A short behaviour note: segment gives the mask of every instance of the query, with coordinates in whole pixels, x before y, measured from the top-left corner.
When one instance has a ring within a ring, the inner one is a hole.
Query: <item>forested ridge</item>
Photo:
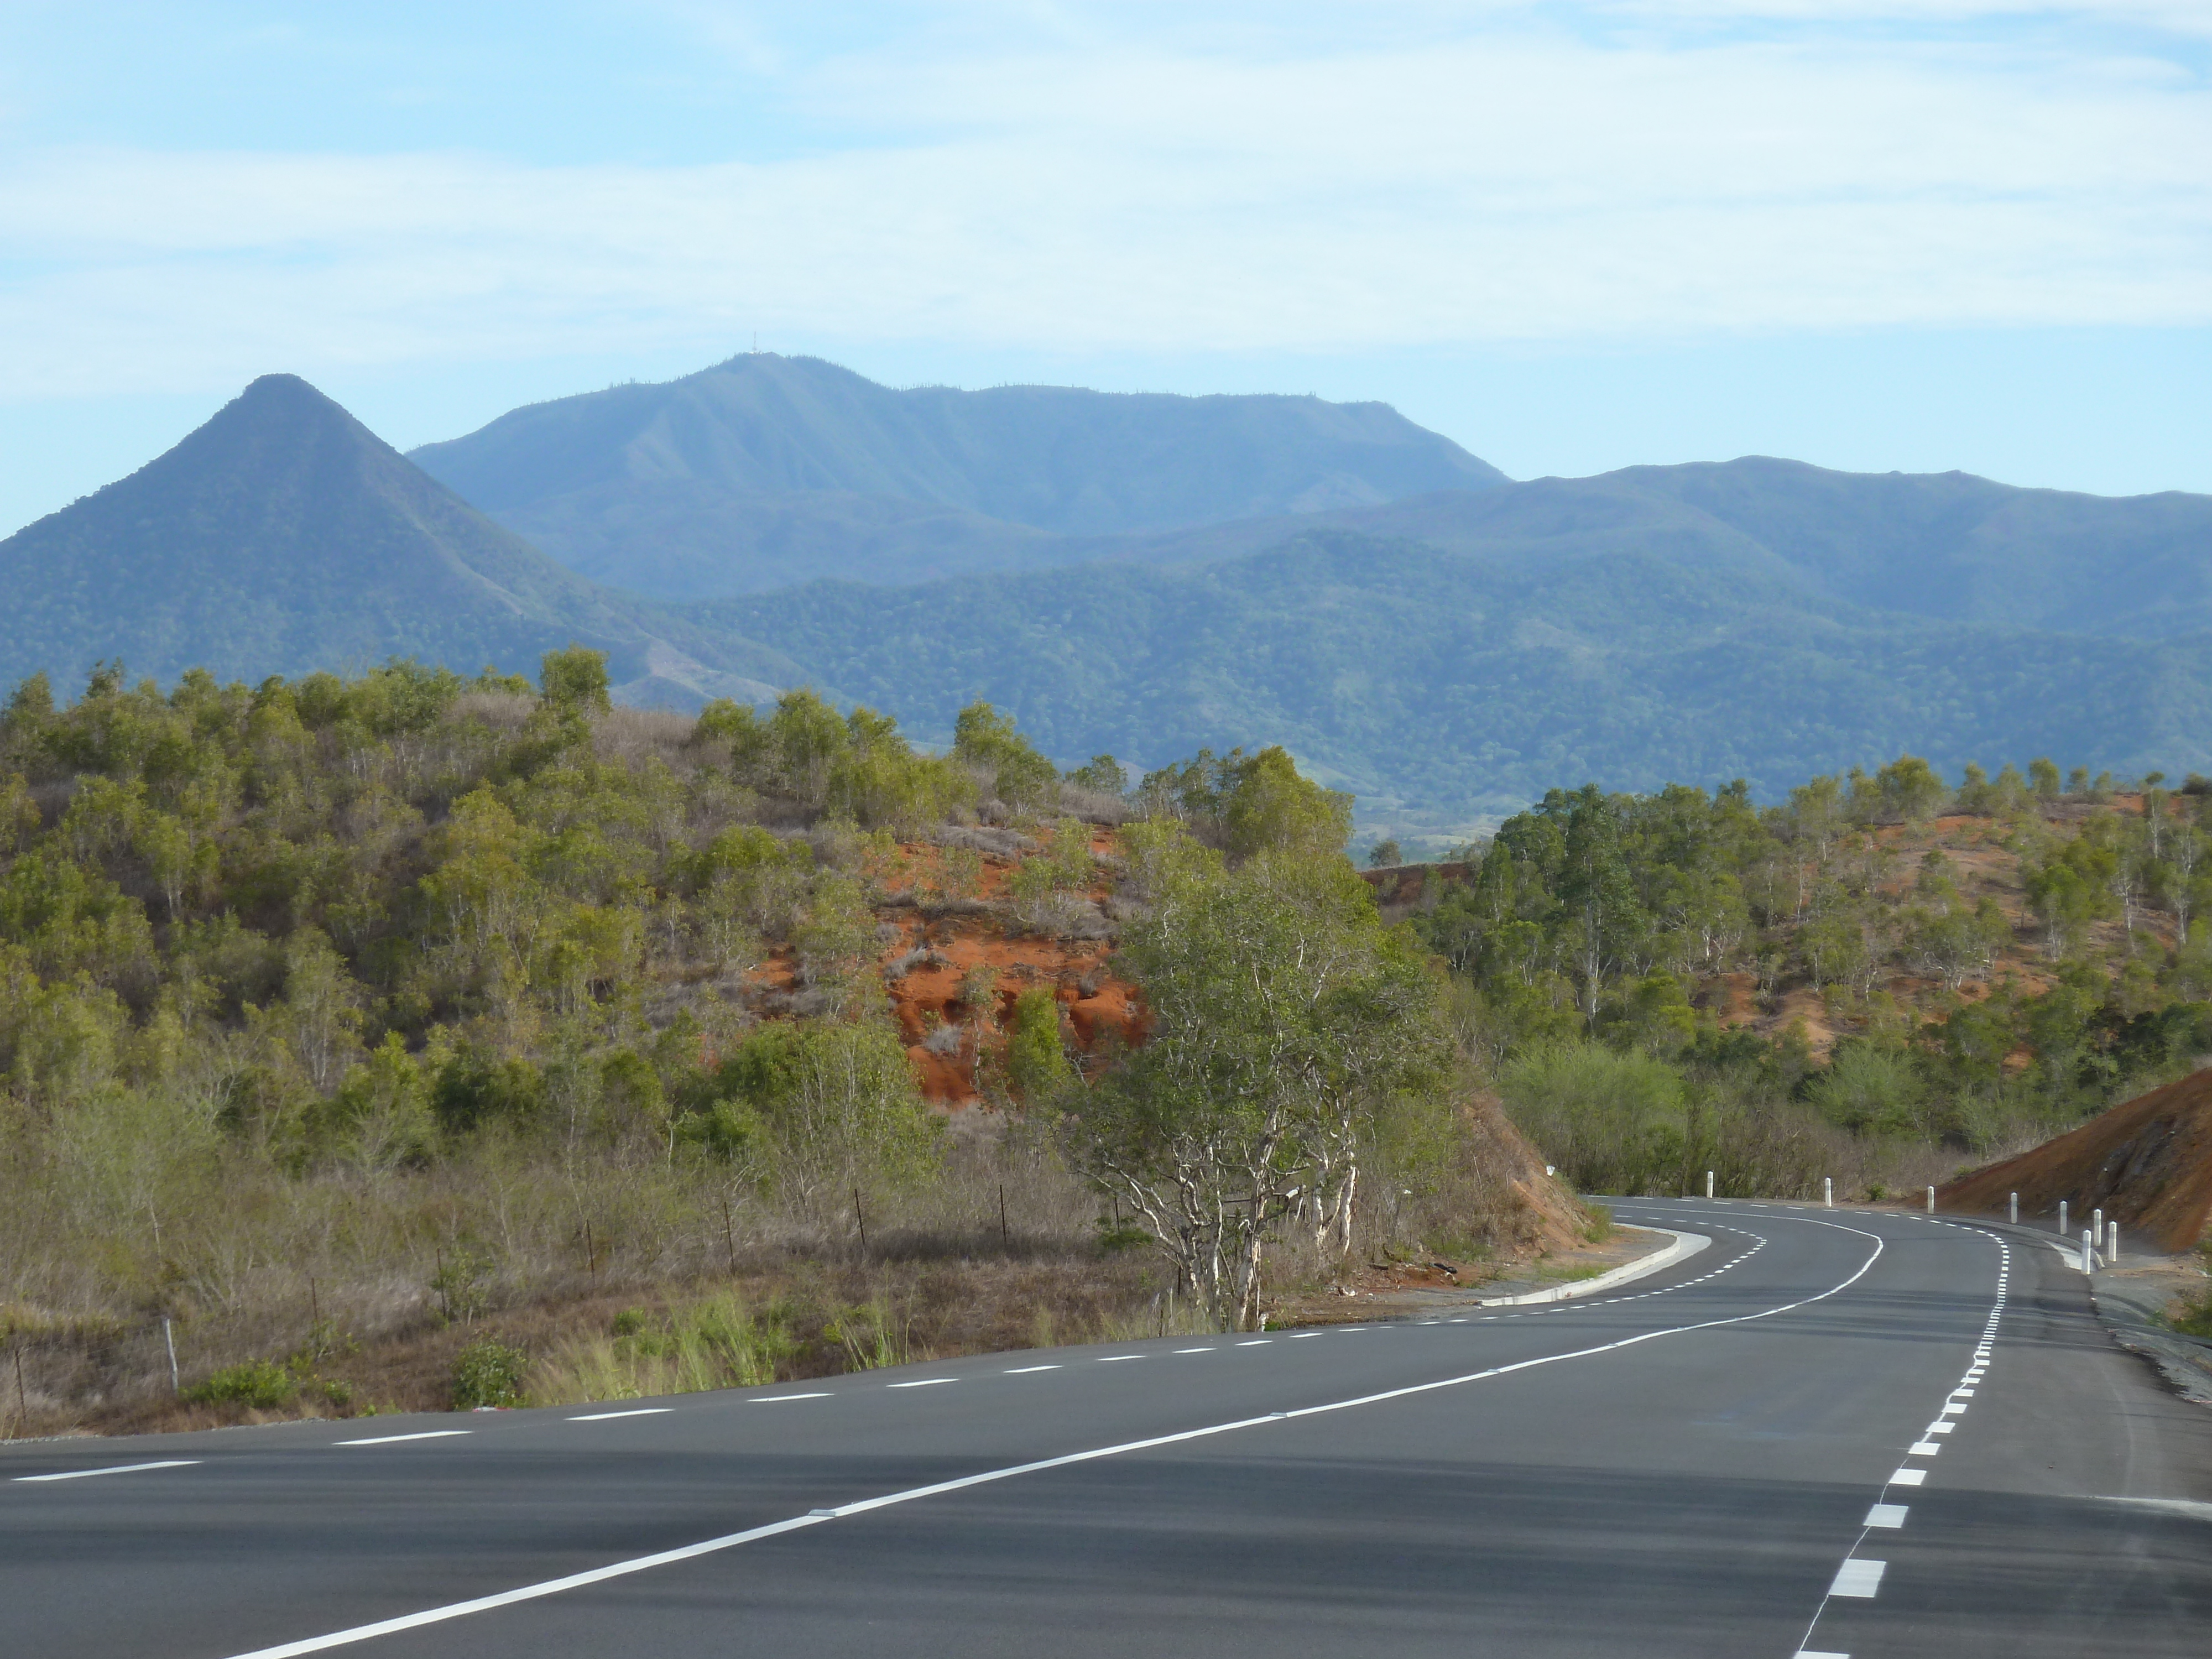
[[[1950,787],[1917,760],[1814,781],[1763,810],[1745,788],[1555,792],[1451,866],[1358,875],[1346,855],[1352,802],[1303,778],[1281,749],[1200,755],[1134,779],[1109,755],[1064,772],[988,704],[963,707],[942,752],[916,749],[887,717],[791,691],[767,712],[721,702],[696,718],[611,708],[604,656],[578,648],[549,654],[537,683],[414,665],[244,685],[190,672],[169,692],[103,669],[66,705],[33,677],[0,717],[0,1314],[27,1379],[13,1410],[33,1426],[232,1419],[242,1413],[591,1398],[832,1371],[918,1354],[1192,1322],[1243,1324],[1399,1252],[1504,1264],[1532,1239],[1510,1146],[1479,1124],[1494,1098],[1585,1188],[1669,1191],[1710,1167],[1735,1192],[1799,1192],[1826,1173],[1878,1193],[2064,1125],[2209,1048],[2201,789],[2008,770]]]
[[[1675,786],[1644,797],[1555,789],[1462,862],[1378,872],[1377,885],[1459,976],[1462,1030],[1519,1121],[1589,1188],[1689,1190],[1717,1168],[1724,1192],[1800,1191],[1825,1172],[1880,1195],[2043,1140],[2123,1097],[2196,1067],[2212,1049],[2212,939],[2203,915],[2212,889],[2203,817],[2212,786],[2193,775],[2176,792],[2156,773],[2122,791],[2112,777],[2037,759],[2026,772],[1970,766],[1954,787],[1916,757],[1819,779],[1791,790],[1784,805],[1760,810],[1740,784],[1711,793]]]
[[[960,706],[980,697],[1021,711],[1024,728],[1048,753],[1074,757],[1106,749],[1154,764],[1205,745],[1282,744],[1320,777],[1360,797],[1362,822],[1437,854],[1571,779],[1644,793],[1673,782],[1747,780],[1759,799],[1773,801],[1806,777],[1911,749],[1954,776],[1976,755],[2094,754],[2125,770],[2212,769],[2212,635],[2136,640],[2012,629],[1877,612],[1816,595],[1766,569],[1672,557],[1666,548],[1596,552],[1553,561],[1469,558],[1402,539],[1316,529],[1245,556],[1175,569],[1103,563],[890,589],[827,582],[700,608],[702,617],[782,650],[816,676],[941,739]]]

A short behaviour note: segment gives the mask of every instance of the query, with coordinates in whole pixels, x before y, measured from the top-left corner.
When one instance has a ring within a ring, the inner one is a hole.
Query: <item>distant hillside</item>
[[[533,669],[541,653],[574,641],[609,650],[613,673],[633,700],[696,704],[704,696],[766,696],[798,673],[778,656],[595,587],[543,556],[429,478],[305,381],[287,374],[261,377],[198,430],[140,471],[0,542],[0,589],[9,596],[0,634],[0,684],[11,684],[41,669],[71,690],[98,660],[121,658],[128,672],[167,681],[192,665],[246,679],[368,664],[404,654],[472,672],[489,661],[511,671]]]
[[[514,410],[468,436],[413,451],[411,459],[562,562],[596,579],[668,599],[758,592],[822,576],[890,583],[1084,557],[1054,539],[1151,534],[1220,521],[1376,503],[1445,489],[1482,489],[1504,482],[1498,471],[1381,404],[1337,404],[1303,397],[1114,394],[1048,386],[890,389],[822,361],[754,353],[667,384],[625,386]]]
[[[2212,634],[2154,643],[1935,623],[1819,598],[1753,549],[1703,565],[1630,550],[1516,562],[1458,556],[1419,544],[1318,529],[1265,552],[1187,568],[1105,565],[937,583],[890,592],[838,583],[699,608],[701,617],[775,643],[823,681],[895,712],[923,735],[947,732],[957,708],[980,696],[1012,710],[1047,750],[1067,760],[1104,750],[1155,764],[1205,746],[1281,742],[1329,782],[1357,791],[1367,821],[1458,835],[1482,816],[1511,811],[1565,777],[1628,790],[1744,777],[1767,799],[1809,775],[1918,752],[1948,770],[2043,754],[2102,769],[2212,769]]]
[[[1146,562],[1183,563],[1240,556],[1323,526],[1386,538],[1407,538],[1509,568],[1550,569],[1575,560],[1633,553],[1701,570],[1762,574],[1808,595],[1942,620],[2149,639],[2212,629],[2212,496],[2175,492],[2122,499],[2007,486],[1962,473],[1865,475],[1832,471],[1792,461],[1753,457],[1725,463],[1638,467],[1582,479],[1542,478],[1476,494],[1455,491],[1298,519],[1279,518],[1204,527],[1115,550],[1117,556]]]

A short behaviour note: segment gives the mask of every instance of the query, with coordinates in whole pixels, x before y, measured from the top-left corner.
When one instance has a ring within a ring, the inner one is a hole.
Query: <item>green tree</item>
[[[1071,1103],[1064,1122],[1071,1159],[1144,1221],[1162,1251],[1226,1325],[1250,1329],[1258,1321],[1265,1240],[1273,1225],[1306,1227],[1326,1254],[1340,1257],[1348,1245],[1365,1139],[1380,1113],[1408,1097],[1431,1097],[1442,1082],[1445,1053],[1436,983],[1407,937],[1382,926],[1368,889],[1342,858],[1258,859],[1231,872],[1209,856],[1178,860],[1147,916],[1125,936],[1121,960],[1143,990],[1152,1025],[1146,1044]]]
[[[1909,823],[1920,823],[1936,812],[1950,793],[1924,758],[1905,754],[1877,772],[1876,784],[1885,807]]]
[[[542,659],[540,680],[545,702],[559,709],[583,715],[607,714],[611,709],[606,653],[571,644],[567,649],[546,653]]]
[[[1048,804],[1059,782],[1059,772],[1018,730],[1012,718],[981,701],[961,709],[956,720],[953,756],[973,768],[995,797],[1018,807],[1035,807]]]

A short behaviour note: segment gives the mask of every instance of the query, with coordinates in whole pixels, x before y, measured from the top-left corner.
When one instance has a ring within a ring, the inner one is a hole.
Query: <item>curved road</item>
[[[605,1655],[1203,1656],[1736,1656],[2203,1655],[2212,1650],[2212,1413],[2173,1400],[2096,1327],[2081,1276],[2032,1233],[1918,1217],[1767,1205],[1628,1200],[1619,1218],[1708,1235],[1714,1243],[1670,1270],[1587,1300],[1447,1320],[995,1355],[791,1386],[602,1407],[295,1425],[185,1436],[25,1444],[0,1451],[0,1653],[62,1659],[357,1654],[362,1659],[556,1659]]]

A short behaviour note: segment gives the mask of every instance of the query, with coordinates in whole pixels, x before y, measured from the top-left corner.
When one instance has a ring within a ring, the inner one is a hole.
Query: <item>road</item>
[[[1919,1217],[1780,1206],[1632,1200],[1618,1218],[1708,1235],[1713,1245],[1666,1272],[1587,1300],[1457,1319],[991,1355],[797,1385],[590,1407],[295,1425],[138,1439],[28,1443],[0,1451],[0,1653],[50,1659],[215,1659],[331,1652],[375,1659],[565,1659],[579,1656],[1650,1656],[2203,1655],[2212,1651],[2212,1413],[2172,1399],[2094,1325],[2081,1274],[2031,1235]]]

